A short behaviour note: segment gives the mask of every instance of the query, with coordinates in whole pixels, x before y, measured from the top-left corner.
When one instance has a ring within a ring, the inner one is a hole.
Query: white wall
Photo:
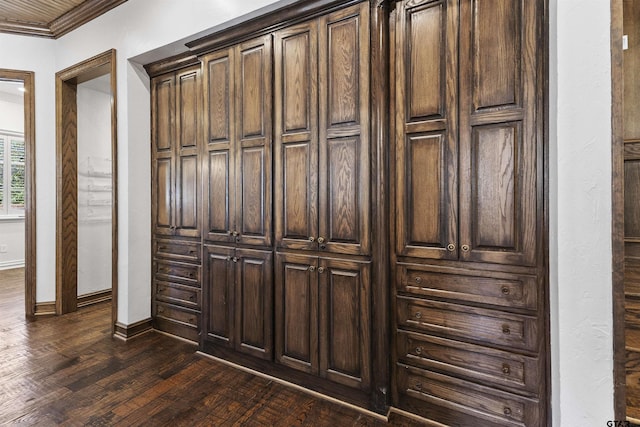
[[[77,291],[79,296],[110,289],[111,285],[112,230],[111,213],[112,207],[111,110],[110,75],[110,74],[79,84],[77,88],[78,160],[78,267]]]
[[[610,226],[610,103],[609,2],[604,0],[549,0],[550,21],[550,207],[551,233],[550,262],[553,416],[555,426],[600,426],[613,417],[611,265]],[[55,114],[53,72],[111,48],[117,48],[118,67],[119,263],[119,322],[129,324],[148,317],[150,309],[149,99],[148,78],[138,65],[127,60],[267,4],[269,0],[236,1],[216,0],[131,0],[57,41],[0,35],[0,67],[36,70],[38,201],[38,301],[54,300],[55,146],[53,118]]]
[[[23,133],[24,131],[24,106],[22,94],[16,91],[16,95],[12,95],[8,93],[0,91],[0,130],[6,130]],[[14,85],[5,85],[9,87]],[[4,84],[1,81],[0,84]]]
[[[613,420],[613,397],[611,219],[611,112],[610,3],[606,1],[582,0],[550,0],[550,53],[550,153],[551,287],[553,418],[555,426],[604,426],[608,420]]]

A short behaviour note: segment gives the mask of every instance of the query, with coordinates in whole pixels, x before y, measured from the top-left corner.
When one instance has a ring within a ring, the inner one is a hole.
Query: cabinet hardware
[[[505,295],[509,295],[510,293],[510,288],[506,287],[508,286],[503,286],[501,289],[502,294]]]
[[[231,259],[231,256],[227,256],[226,259],[228,261],[232,260]]]
[[[196,250],[194,249],[192,249],[188,252],[191,254],[197,253],[196,252]]]
[[[415,350],[415,353],[419,355],[422,353],[422,349],[421,347],[417,347]]]
[[[325,238],[323,237],[318,237],[317,241],[319,244],[323,244],[325,242]]]
[[[504,325],[503,324],[502,329],[503,334],[508,335],[510,334],[510,329],[508,325]]]
[[[167,247],[165,246],[159,246],[158,249],[159,251],[163,251],[167,250]]]
[[[470,246],[465,244],[461,246],[462,251],[467,252],[470,250]]]
[[[415,389],[420,390],[422,390],[423,387],[421,383],[419,382],[415,384]]]
[[[421,312],[417,312],[414,314],[415,318],[420,319],[422,316]]]
[[[315,241],[315,237],[311,236],[310,235],[309,240],[310,242],[314,242]]]
[[[447,246],[447,250],[451,252],[455,251],[456,246],[454,244],[450,244],[448,245]]]
[[[190,301],[195,301],[195,296],[193,295],[192,294],[189,298]]]
[[[324,267],[319,267],[318,269],[318,273],[320,274],[324,273],[325,269]]]
[[[239,261],[239,258],[238,258],[234,256],[232,259],[233,262],[236,263]]]
[[[504,407],[504,415],[509,416],[512,414],[512,411],[510,407]]]
[[[316,268],[314,268],[316,267],[312,265],[311,266],[310,265],[308,269],[310,272],[314,272]]]
[[[417,277],[415,277],[415,282],[419,284],[420,283],[422,282],[422,278],[419,276]]]
[[[510,367],[507,363],[503,364],[502,370],[504,374],[510,374]]]
[[[233,231],[232,234],[235,238],[236,237],[240,234],[236,231]]]

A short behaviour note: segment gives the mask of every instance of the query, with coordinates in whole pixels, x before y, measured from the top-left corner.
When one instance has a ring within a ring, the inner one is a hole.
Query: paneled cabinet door
[[[370,250],[370,203],[369,100],[369,6],[364,3],[276,33],[274,49],[275,63],[275,142],[276,236],[277,244],[280,248],[319,250],[350,254],[368,254]]]
[[[200,67],[193,67],[182,71],[161,76],[154,78],[152,83],[153,125],[152,133],[153,143],[153,220],[155,234],[191,237],[200,237],[200,180],[199,141],[201,137],[200,116],[201,106]]]
[[[461,32],[460,47],[460,227],[461,259],[466,260],[535,266],[537,242],[537,223],[542,207],[538,202],[542,189],[542,131],[538,128],[544,120],[535,113],[539,110],[537,78],[543,74],[537,60],[538,40],[542,40],[539,21],[543,15],[541,1],[485,2],[477,0],[461,1],[460,28],[473,28],[473,31]]]
[[[208,196],[206,211],[207,240],[267,246],[271,244],[272,225],[271,212],[272,201],[271,170],[271,126],[272,121],[271,94],[272,67],[271,36],[265,36],[204,57],[206,112],[208,131],[205,192]]]
[[[371,375],[370,354],[370,263],[301,255],[277,253],[276,258],[276,293],[275,297],[276,315],[276,360],[281,364],[352,387],[365,390],[369,388]]]
[[[271,359],[273,352],[272,302],[273,298],[273,271],[272,252],[266,251],[213,246],[206,245],[205,250],[206,260],[204,293],[206,300],[204,311],[205,315],[205,334],[204,339],[264,359]]]
[[[396,133],[396,213],[397,253],[402,255],[438,259],[458,259],[457,139],[457,67],[457,26],[458,14],[457,1],[434,2],[423,0],[419,1],[406,1],[398,3],[395,44],[396,102],[395,107]]]

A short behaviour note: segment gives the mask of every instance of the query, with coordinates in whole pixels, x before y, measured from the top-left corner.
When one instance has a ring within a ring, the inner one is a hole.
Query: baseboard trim
[[[56,306],[55,302],[39,302],[41,303],[36,303],[35,310],[35,316],[51,316],[56,315]]]
[[[130,325],[125,325],[119,322],[116,322],[114,336],[121,339],[125,340],[125,341],[133,338],[145,333],[153,330],[152,323],[152,319],[148,318],[134,323]]]
[[[21,268],[25,267],[25,260],[14,260],[12,261],[6,261],[0,262],[0,270],[5,270],[12,269]]]
[[[106,289],[108,290],[99,291],[83,295],[77,297],[77,307],[79,308],[108,301],[110,301],[112,297],[112,289]]]

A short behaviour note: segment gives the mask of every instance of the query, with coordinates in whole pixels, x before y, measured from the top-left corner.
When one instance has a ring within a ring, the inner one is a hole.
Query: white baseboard
[[[17,268],[25,267],[25,261],[23,260],[12,260],[10,261],[6,261],[0,262],[0,270],[3,270]]]

